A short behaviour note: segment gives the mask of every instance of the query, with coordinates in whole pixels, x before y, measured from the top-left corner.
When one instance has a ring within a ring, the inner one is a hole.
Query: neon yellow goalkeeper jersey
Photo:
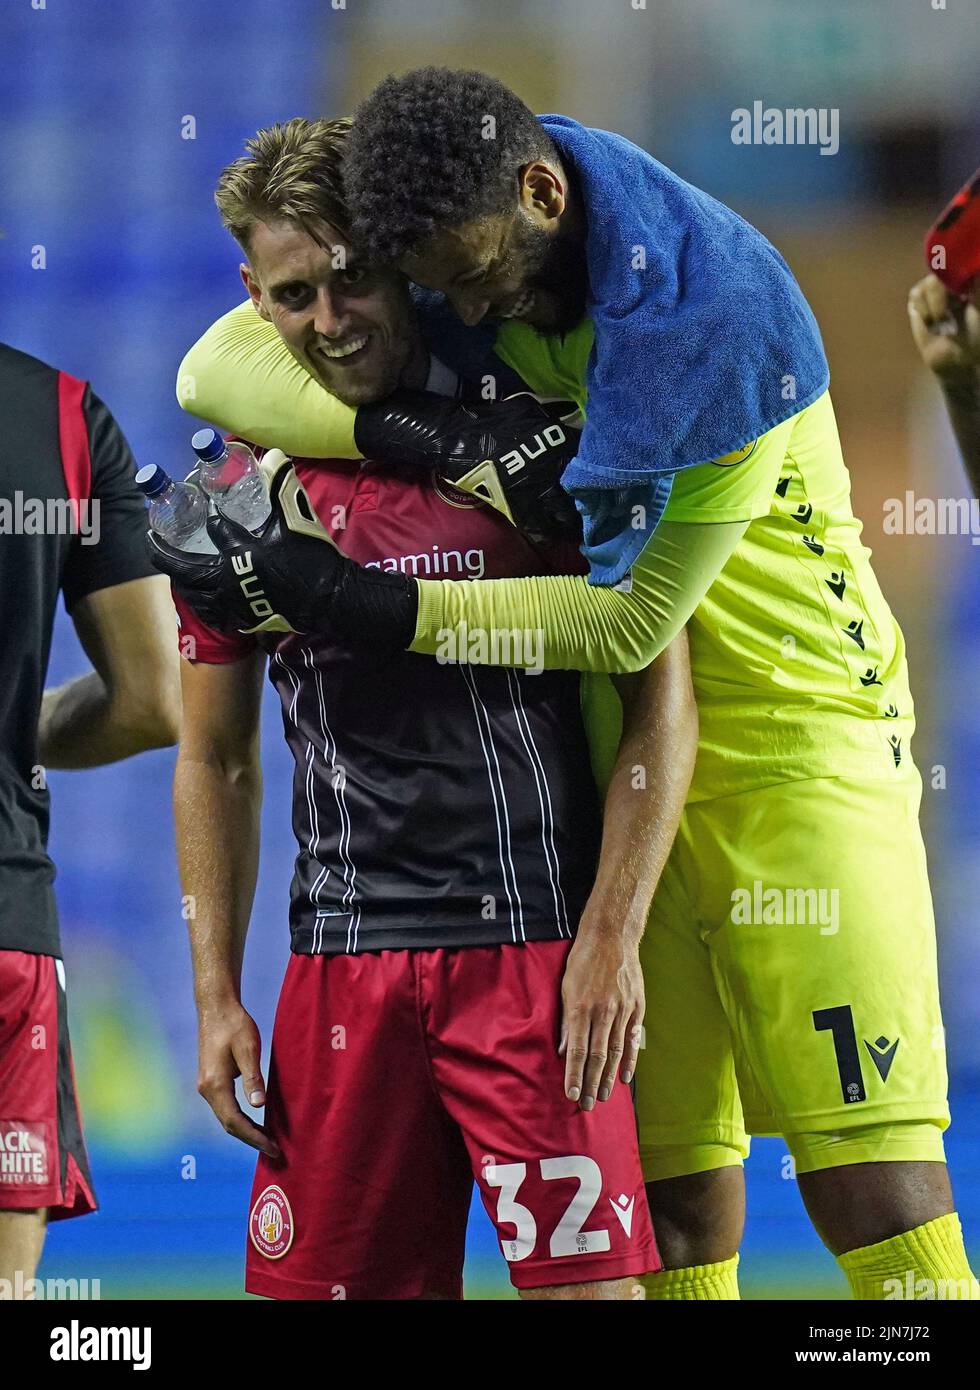
[[[693,677],[700,718],[700,744],[691,798],[703,800],[789,779],[825,775],[892,777],[907,765],[914,720],[902,633],[878,585],[851,503],[849,482],[829,392],[778,429],[786,431],[786,445],[775,450],[764,447],[775,431],[737,455],[677,473],[663,521],[699,523],[751,520],[746,532],[688,623]],[[585,367],[592,342],[588,321],[563,341],[546,339],[515,323],[502,328],[495,350],[538,392],[582,397]]]
[[[850,502],[850,490],[829,395],[825,395],[736,455],[677,473],[664,518],[633,570],[631,592],[599,588],[567,576],[504,580],[421,580],[415,652],[440,652],[441,636],[462,620],[473,630],[495,627],[536,629],[545,635],[545,664],[589,671],[634,670],[653,659],[687,615],[702,737],[691,797],[698,800],[795,778],[834,775],[887,777],[907,768],[914,724],[902,635],[879,589]],[[181,367],[179,394],[184,407],[255,440],[307,456],[357,456],[352,441],[353,411],[326,393],[290,356],[273,328],[246,303],[220,319],[190,352]],[[563,339],[545,338],[516,321],[501,326],[494,350],[540,394],[573,398],[586,409],[586,368],[593,341],[592,324],[586,320]],[[615,749],[615,708],[608,681],[592,680],[592,697],[607,715],[593,726],[599,770]],[[730,532],[748,526],[735,548]],[[684,606],[684,590],[697,596]]]

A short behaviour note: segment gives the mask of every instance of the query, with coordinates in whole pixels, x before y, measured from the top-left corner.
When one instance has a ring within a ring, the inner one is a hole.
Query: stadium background
[[[218,172],[258,127],[296,115],[342,114],[382,73],[429,61],[484,67],[511,82],[531,104],[619,130],[756,222],[787,254],[823,326],[855,498],[883,585],[905,628],[920,719],[915,751],[925,782],[924,818],[936,893],[953,1082],[950,1159],[975,1262],[980,1255],[980,949],[974,916],[980,881],[980,740],[974,704],[980,671],[980,555],[968,538],[883,534],[886,498],[962,496],[964,486],[937,392],[915,357],[906,327],[905,292],[921,271],[921,231],[980,160],[980,29],[959,0],[820,0],[789,8],[780,0],[456,0],[219,0],[134,6],[125,0],[9,0],[0,23],[1,339],[90,380],[118,417],[140,461],[186,466],[191,423],[174,402],[173,379],[181,354],[204,326],[240,298],[236,249],[221,229],[210,196]],[[221,1134],[195,1090],[195,1029],[169,807],[173,753],[159,752],[106,770],[52,775],[53,833],[79,1083],[102,1212],[52,1229],[41,1275],[101,1279],[102,1296],[238,1296],[251,1153]],[[741,1270],[746,1296],[843,1297],[845,1283],[807,1225],[780,1141],[758,1142],[749,1164],[749,1216]],[[288,825],[288,767],[275,700],[268,698],[263,744],[267,774],[262,867],[248,952],[245,998],[267,1036],[287,946],[285,911],[293,850]],[[734,147],[730,138],[732,111],[761,99],[765,106],[838,108],[841,149],[830,158],[813,147]],[[473,1224],[468,1272],[471,1296],[510,1296],[503,1265],[483,1216]],[[85,669],[70,623],[60,614],[49,679],[55,683]]]

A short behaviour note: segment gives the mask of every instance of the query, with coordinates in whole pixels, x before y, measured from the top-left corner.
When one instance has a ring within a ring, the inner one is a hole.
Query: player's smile
[[[325,389],[352,404],[365,403],[379,398],[397,385],[406,353],[411,351],[414,335],[407,340],[403,334],[393,337],[386,322],[349,328],[341,335],[329,338],[314,336],[305,353],[307,367]]]
[[[334,389],[337,377],[352,374],[360,367],[369,366],[373,359],[379,359],[379,367],[382,363],[387,349],[387,340],[383,330],[371,331],[360,330],[337,340],[315,340],[307,354],[315,374],[328,389]]]
[[[497,318],[504,319],[521,319],[529,316],[534,309],[536,296],[533,289],[526,289],[518,295],[509,307],[500,307],[493,310]]]
[[[361,353],[370,342],[370,333],[353,338],[342,344],[322,344],[315,350],[318,354],[332,361],[347,361],[355,355]]]

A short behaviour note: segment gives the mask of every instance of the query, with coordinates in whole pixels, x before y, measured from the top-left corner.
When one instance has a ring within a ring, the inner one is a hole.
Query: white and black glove
[[[277,449],[266,454],[260,464],[269,492],[272,512],[256,534],[221,515],[211,517],[206,526],[219,554],[205,555],[176,550],[151,531],[148,538],[152,564],[170,578],[175,591],[208,625],[219,630],[250,633],[277,632],[324,632],[351,641],[368,641],[395,649],[407,649],[415,635],[418,587],[411,577],[362,567],[342,554],[320,521],[288,458]]]

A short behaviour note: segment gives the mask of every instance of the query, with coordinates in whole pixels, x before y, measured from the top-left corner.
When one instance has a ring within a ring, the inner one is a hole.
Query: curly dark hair
[[[370,259],[379,262],[396,261],[441,230],[515,205],[519,168],[537,159],[558,157],[548,133],[523,101],[500,81],[482,72],[429,67],[385,78],[357,108],[345,152],[345,187],[353,218],[353,235]]]

